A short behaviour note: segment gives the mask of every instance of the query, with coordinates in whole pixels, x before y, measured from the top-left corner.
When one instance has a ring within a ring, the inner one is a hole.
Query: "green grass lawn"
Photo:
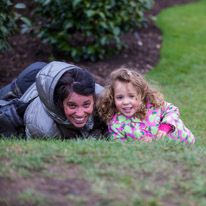
[[[205,90],[206,84],[205,80],[206,74],[206,29],[206,1],[202,0],[202,1],[184,6],[179,6],[164,10],[159,15],[156,23],[161,29],[163,33],[163,43],[161,51],[161,58],[159,63],[155,69],[147,74],[146,77],[159,83],[165,96],[168,101],[173,103],[179,107],[181,116],[185,123],[193,132],[197,138],[196,144],[206,144],[206,136],[205,138],[206,131],[204,114],[206,114],[206,99]]]
[[[206,206],[206,143],[204,117],[206,110],[205,80],[206,74],[206,20],[206,1],[202,0],[198,2],[167,9],[161,12],[156,22],[163,32],[163,42],[160,61],[156,68],[147,74],[146,78],[158,83],[167,100],[179,107],[181,118],[189,129],[196,135],[196,143],[192,145],[184,145],[168,139],[149,143],[131,141],[125,142],[112,142],[100,140],[79,140],[75,141],[45,140],[36,140],[0,139],[0,205],[52,206],[61,205],[83,206],[88,205],[105,206],[157,206],[161,205]]]

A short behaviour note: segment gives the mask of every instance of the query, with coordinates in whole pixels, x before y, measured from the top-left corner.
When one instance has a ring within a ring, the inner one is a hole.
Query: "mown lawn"
[[[151,144],[142,142],[138,143],[134,141],[122,142],[113,142],[93,139],[72,141],[48,140],[36,140],[0,139],[0,205],[52,206],[61,205],[77,206],[92,205],[101,206],[105,205],[114,206],[150,206],[163,205],[202,206],[206,205],[206,166],[205,162],[206,156],[206,143],[204,117],[206,110],[205,80],[206,74],[206,37],[206,1],[202,0],[196,3],[171,8],[163,11],[158,17],[156,22],[163,32],[163,44],[161,50],[161,60],[154,70],[145,75],[147,79],[158,83],[167,100],[179,107],[181,118],[192,131],[196,137],[196,143],[192,146],[165,139]]]
[[[184,6],[178,6],[171,9],[163,10],[159,16],[156,23],[161,29],[163,33],[163,43],[161,51],[161,58],[159,63],[155,69],[147,74],[148,79],[151,79],[159,83],[168,101],[173,103],[180,108],[181,117],[189,128],[193,131],[197,138],[196,144],[206,144],[206,140],[205,136],[206,132],[204,115],[206,112],[206,99],[205,90],[206,84],[205,80],[206,74],[206,60],[205,56],[206,52],[206,37],[205,39],[206,31],[206,0],[201,0],[200,2],[191,4]]]

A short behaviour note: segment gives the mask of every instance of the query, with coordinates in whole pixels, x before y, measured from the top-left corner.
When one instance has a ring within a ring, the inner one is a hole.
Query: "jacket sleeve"
[[[109,135],[111,140],[118,140],[116,139],[120,140],[124,140],[122,141],[126,140],[126,138],[124,130],[121,128],[121,124],[118,124],[116,123],[112,120],[109,124]]]
[[[24,116],[25,132],[27,137],[30,138],[49,138],[53,137],[60,136],[60,134],[59,129],[58,129],[56,124],[53,120],[45,111],[42,106],[42,104],[39,99],[39,98],[34,99],[27,108],[25,113]]]
[[[19,99],[16,98],[9,101],[1,100],[0,101],[0,134],[2,134],[6,136],[17,135],[19,135],[22,131],[23,126],[24,128],[22,115],[26,109],[27,105],[28,105],[27,103],[22,101]]]
[[[167,124],[171,126],[172,128],[171,132],[175,130],[177,122],[178,122],[179,116],[179,112],[178,108],[171,103],[167,103],[165,107],[163,108],[162,112],[161,123]]]

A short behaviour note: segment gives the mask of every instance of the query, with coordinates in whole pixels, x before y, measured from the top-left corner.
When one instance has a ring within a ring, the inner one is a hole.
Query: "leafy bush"
[[[135,26],[141,26],[142,21],[144,20],[143,16],[143,12],[151,7],[153,3],[153,0],[97,0],[93,1],[89,0],[75,0],[71,1],[65,0],[34,0],[36,3],[36,8],[34,12],[34,18],[38,13],[38,17],[33,28],[33,32],[43,40],[49,42],[55,49],[72,58],[76,61],[85,60],[89,59],[93,61],[103,58],[106,52],[110,54],[120,51],[123,45],[119,36],[133,30]]]
[[[0,50],[4,51],[2,52],[6,52],[6,51],[10,46],[8,42],[9,37],[17,31],[17,23],[15,23],[19,20],[26,21],[26,18],[22,16],[17,12],[16,13],[15,9],[22,9],[27,7],[24,4],[20,3],[13,5],[10,0],[1,0],[0,3]]]

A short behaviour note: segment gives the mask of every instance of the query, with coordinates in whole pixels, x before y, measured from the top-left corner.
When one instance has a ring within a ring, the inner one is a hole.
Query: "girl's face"
[[[93,111],[94,99],[93,95],[86,96],[80,95],[74,92],[72,92],[68,97],[64,99],[63,104],[65,114],[67,118],[75,127],[80,128],[84,126],[89,118]]]
[[[135,88],[132,83],[128,82],[130,83],[120,81],[116,81],[114,87],[114,97],[115,103],[117,110],[127,117],[131,117],[132,116],[137,112],[140,106],[141,102],[141,98],[138,94]]]

